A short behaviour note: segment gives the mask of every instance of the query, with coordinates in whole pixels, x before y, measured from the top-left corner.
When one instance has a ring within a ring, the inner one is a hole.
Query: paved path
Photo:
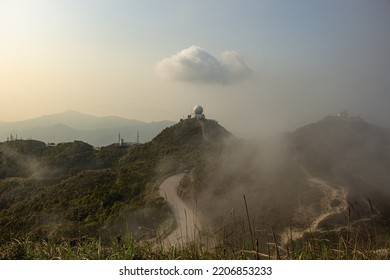
[[[171,234],[166,238],[165,242],[170,245],[184,244],[187,242],[194,241],[197,236],[198,236],[201,229],[199,219],[196,212],[189,208],[187,204],[177,195],[177,189],[181,180],[186,173],[182,173],[170,177],[160,184],[159,188],[159,192],[162,197],[167,201],[175,215],[177,226]]]

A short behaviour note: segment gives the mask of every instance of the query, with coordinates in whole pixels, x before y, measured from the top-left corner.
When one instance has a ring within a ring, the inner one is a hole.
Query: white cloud
[[[170,80],[199,83],[214,83],[226,85],[236,83],[249,77],[253,71],[245,64],[243,56],[234,51],[226,51],[221,54],[219,59],[215,57],[200,47],[196,46],[191,46],[168,58],[166,58],[157,63],[155,70],[157,75],[162,78]]]

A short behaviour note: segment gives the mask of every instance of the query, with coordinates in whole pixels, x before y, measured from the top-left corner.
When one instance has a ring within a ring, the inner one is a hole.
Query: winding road
[[[170,245],[175,245],[184,244],[188,242],[194,241],[199,234],[201,229],[201,225],[198,217],[196,212],[195,212],[177,195],[177,191],[179,184],[185,173],[181,173],[170,177],[161,183],[159,187],[159,192],[161,196],[165,199],[171,208],[174,213],[177,225],[177,226],[167,237],[164,242]]]
[[[347,194],[346,190],[339,188],[333,187],[323,180],[315,177],[310,177],[312,178],[308,178],[308,181],[321,190],[323,194],[321,201],[321,206],[322,212],[312,223],[310,227],[315,230],[319,230],[320,223],[330,216],[336,214],[342,213],[348,209]],[[332,207],[332,202],[336,200],[339,202],[338,205],[333,205]]]
[[[315,218],[307,228],[299,229],[286,229],[282,235],[282,242],[286,245],[289,239],[297,239],[301,237],[306,233],[313,231],[322,231],[319,226],[321,222],[325,220],[330,216],[342,213],[348,209],[347,196],[347,191],[340,187],[333,186],[329,184],[324,180],[320,178],[312,176],[307,170],[301,167],[302,171],[303,171],[310,186],[318,189],[322,192],[322,196],[320,201],[321,211],[319,215]],[[331,204],[335,201],[338,201],[338,203],[334,205]]]

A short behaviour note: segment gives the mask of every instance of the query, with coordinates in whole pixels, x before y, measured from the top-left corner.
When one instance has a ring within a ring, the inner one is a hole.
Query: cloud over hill
[[[166,58],[157,63],[155,69],[157,76],[164,79],[195,83],[210,83],[228,85],[236,83],[247,78],[251,75],[252,71],[246,64],[242,55],[235,51],[225,51],[217,58],[199,46],[191,46],[168,58]]]

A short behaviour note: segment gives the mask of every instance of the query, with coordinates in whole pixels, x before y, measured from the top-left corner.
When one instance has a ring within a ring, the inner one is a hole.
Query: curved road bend
[[[312,176],[306,169],[301,166],[301,168],[305,175],[307,180],[310,184],[311,187],[319,189],[323,195],[321,199],[321,212],[307,228],[301,229],[294,229],[290,230],[288,227],[282,234],[282,242],[287,245],[289,238],[296,239],[302,237],[305,233],[309,233],[312,231],[322,231],[319,227],[320,223],[330,216],[333,215],[342,213],[348,209],[347,196],[347,191],[341,187],[337,187],[330,185],[324,180],[320,178]],[[339,206],[332,206],[332,200],[339,200]]]
[[[181,173],[170,177],[161,183],[159,187],[159,192],[161,196],[165,199],[171,208],[174,213],[177,225],[177,226],[168,236],[164,241],[169,245],[174,245],[183,244],[195,240],[196,236],[199,236],[199,232],[201,229],[201,225],[199,219],[194,211],[188,207],[182,199],[177,195],[177,191],[179,184],[185,173]]]

